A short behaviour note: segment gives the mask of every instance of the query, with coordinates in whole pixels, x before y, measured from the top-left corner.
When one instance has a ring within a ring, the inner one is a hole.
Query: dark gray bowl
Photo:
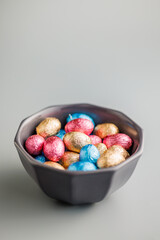
[[[143,149],[143,131],[137,124],[121,112],[89,104],[74,104],[72,105],[65,105],[53,106],[46,108],[35,114],[23,120],[20,125],[15,138],[15,145],[23,165],[28,173],[37,183],[40,187],[49,197],[73,204],[91,203],[101,201],[104,197],[109,195],[125,184],[133,172],[142,153]],[[65,125],[65,120],[68,114],[75,112],[82,112],[90,115],[94,119],[96,124],[106,122],[111,122],[117,125],[121,132],[128,134],[133,140],[133,145],[130,152],[131,156],[124,162],[114,167],[103,169],[99,169],[95,171],[81,172],[82,171],[74,172],[66,170],[64,171],[52,168],[37,162],[32,156],[27,153],[24,147],[25,140],[34,133],[36,127],[45,117],[54,116],[60,119],[62,126]]]

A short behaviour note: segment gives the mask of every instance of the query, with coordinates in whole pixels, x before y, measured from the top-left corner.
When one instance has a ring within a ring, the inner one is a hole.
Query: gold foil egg
[[[58,169],[64,170],[64,167],[58,163],[50,161],[46,161],[44,164],[52,167]]]
[[[96,145],[96,146],[100,153],[100,157],[107,149],[106,145],[104,143],[100,143]]]
[[[61,159],[61,163],[64,167],[66,170],[69,166],[70,165],[75,162],[79,161],[79,154],[74,152],[66,151],[62,157]]]
[[[49,117],[45,119],[36,127],[36,131],[38,135],[40,135],[45,138],[53,135],[57,134],[61,128],[61,122],[59,121],[60,120],[54,117]]]
[[[103,139],[104,138],[108,135],[112,135],[118,133],[119,131],[118,127],[114,124],[112,123],[101,123],[103,124],[99,124],[95,127],[94,132],[94,134],[98,136]]]
[[[125,160],[129,155],[126,150],[121,147],[122,146],[115,145],[111,147],[103,153],[101,157],[97,160],[97,165],[99,168],[103,168],[112,167],[117,165],[124,161],[125,161]]]
[[[129,157],[131,155],[127,152],[129,151],[127,151],[122,147],[119,145],[115,145],[111,146],[110,148],[107,148],[113,151],[121,153],[125,158],[125,159]]]
[[[79,153],[82,147],[88,144],[91,144],[91,140],[90,140],[89,136],[86,135],[86,134],[79,132],[70,132],[65,134],[63,140],[65,145],[68,150],[72,151],[77,152]]]

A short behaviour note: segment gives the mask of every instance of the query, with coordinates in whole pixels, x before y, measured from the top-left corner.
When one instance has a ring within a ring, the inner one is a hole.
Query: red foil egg
[[[42,136],[38,135],[33,135],[29,137],[28,138],[25,143],[25,147],[28,153],[35,156],[40,154],[42,151],[45,140]]]
[[[91,144],[96,145],[100,143],[102,143],[102,139],[99,137],[95,135],[90,135],[89,138],[90,136]]]
[[[60,160],[63,155],[65,151],[65,147],[63,142],[59,137],[55,136],[50,136],[52,137],[47,138],[44,144],[43,149],[44,154],[46,158],[54,162],[56,162]]]
[[[107,147],[108,148],[109,148],[114,145],[119,145],[125,149],[127,150],[131,147],[132,143],[132,139],[127,135],[122,133],[118,133],[113,135],[108,136],[105,138],[104,138],[103,142]]]
[[[66,133],[71,132],[81,132],[87,134],[85,135],[90,135],[94,128],[94,127],[93,123],[89,120],[88,119],[78,118],[79,119],[75,119],[69,122],[65,125],[65,129]]]

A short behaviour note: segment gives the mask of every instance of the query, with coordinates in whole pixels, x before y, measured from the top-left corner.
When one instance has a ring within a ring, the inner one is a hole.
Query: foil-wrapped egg
[[[87,161],[95,164],[97,161],[97,160],[100,156],[100,154],[97,148],[92,144],[87,144],[89,145],[85,145],[84,148],[83,146],[80,152],[80,156],[79,157],[80,161]]]
[[[56,162],[48,161],[47,160],[44,164],[57,169],[64,170],[65,170],[63,166]]]
[[[66,151],[62,157],[60,161],[61,161],[61,163],[66,170],[69,166],[70,165],[75,162],[79,161],[79,154],[74,152]]]
[[[77,152],[79,153],[82,147],[88,144],[91,144],[91,141],[88,135],[85,134],[80,132],[70,132],[65,134],[63,140],[65,145],[68,150],[72,151]]]
[[[99,136],[95,135],[89,135],[89,136],[91,140],[91,144],[96,145],[103,142],[102,141],[102,140]]]
[[[93,124],[95,127],[95,124],[93,118],[88,115],[84,113],[72,113],[74,114],[69,114],[66,120],[68,122],[69,122],[75,119],[80,118],[86,119],[90,120]]]
[[[47,138],[44,144],[43,149],[44,154],[46,158],[54,162],[56,162],[60,160],[64,153],[65,149],[64,143],[63,142],[59,137],[55,136],[50,136],[52,137]]]
[[[76,162],[72,164],[68,167],[68,170],[73,171],[93,171],[97,169],[97,167],[95,166],[96,165],[90,162]]]
[[[108,136],[103,139],[103,142],[107,147],[108,148],[114,145],[119,145],[126,149],[127,150],[131,147],[132,143],[132,139],[127,135],[122,133],[118,133],[113,135]]]
[[[38,135],[40,135],[45,138],[53,135],[57,134],[61,128],[61,122],[59,121],[60,120],[54,117],[49,117],[45,119],[36,127],[36,131]]]
[[[114,145],[109,148],[109,149],[113,151],[118,152],[124,156],[125,158],[125,159],[129,157],[131,155],[128,153],[129,152],[125,150],[122,146],[118,145]]]
[[[28,153],[32,155],[36,155],[34,156],[41,154],[45,140],[44,138],[39,135],[33,135],[29,137],[28,138],[25,143],[25,147]]]
[[[103,139],[104,138],[108,135],[117,134],[119,131],[118,127],[114,124],[112,123],[101,123],[103,124],[99,124],[95,127],[94,132],[94,134],[98,136]]]
[[[55,136],[59,137],[59,139],[60,137],[62,141],[65,134],[66,134],[65,130],[61,129]]]
[[[87,135],[91,134],[92,130],[93,132],[94,127],[93,123],[89,120],[87,119],[77,118],[79,119],[75,119],[69,122],[65,125],[65,129],[66,133],[71,132],[81,132],[86,134]]]
[[[107,149],[106,145],[104,143],[100,143],[96,145],[96,146],[100,153],[100,157]]]
[[[34,158],[39,162],[43,163],[47,160],[46,159],[44,155],[39,155]]]
[[[128,154],[127,151],[120,146],[115,145],[111,147],[103,153],[101,157],[97,160],[97,165],[99,168],[103,168],[112,167],[117,165],[121,163],[126,159]]]

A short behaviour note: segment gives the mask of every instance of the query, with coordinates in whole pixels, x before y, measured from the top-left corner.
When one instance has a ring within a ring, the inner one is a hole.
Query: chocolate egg
[[[47,138],[44,144],[43,149],[44,154],[46,158],[54,162],[56,162],[60,160],[64,153],[65,149],[64,143],[63,142],[59,137],[55,136],[50,136],[52,137]]]
[[[68,170],[73,171],[93,171],[97,169],[97,167],[95,166],[96,165],[90,162],[76,162],[72,164],[68,167]]]
[[[125,158],[127,158],[131,155],[128,153],[129,152],[125,150],[122,146],[118,145],[114,145],[109,148],[109,149],[113,151],[121,153]]]
[[[49,117],[45,119],[36,127],[36,131],[38,135],[40,135],[45,138],[53,135],[57,134],[61,128],[61,122],[59,121],[60,120],[54,117]]]
[[[39,162],[43,163],[47,160],[46,159],[44,155],[39,155],[34,158]]]
[[[58,163],[50,161],[46,161],[44,164],[57,169],[64,170],[64,167]]]
[[[86,145],[83,147],[82,148],[80,151],[80,155],[79,157],[80,161],[87,161],[95,164],[97,161],[97,160],[100,156],[100,154],[97,148],[93,144],[90,144]]]
[[[96,145],[96,146],[100,153],[100,157],[107,149],[106,145],[104,143],[100,143]]]
[[[81,132],[86,134],[87,135],[91,134],[92,130],[93,132],[94,127],[93,123],[89,120],[87,119],[77,118],[79,119],[75,119],[69,122],[65,125],[65,129],[66,133],[71,132]]]
[[[82,147],[88,144],[91,144],[91,140],[90,140],[89,136],[86,135],[86,134],[79,132],[70,132],[65,134],[63,140],[65,145],[68,150],[72,151],[77,152],[79,153]]]
[[[118,134],[111,135],[106,137],[107,138],[104,138],[103,142],[107,147],[108,148],[114,145],[119,145],[126,149],[127,150],[131,147],[132,143],[132,139],[127,135],[122,133],[118,133]]]
[[[124,149],[120,146],[115,145],[111,147],[103,153],[101,157],[97,160],[97,165],[99,168],[103,168],[112,167],[117,165],[123,162],[127,158],[126,156],[128,155],[126,150]]]
[[[61,129],[56,135],[57,137],[61,138],[62,141],[65,134],[66,134],[65,130]]]
[[[69,166],[70,165],[75,162],[79,161],[79,154],[74,152],[66,151],[62,157],[61,160],[61,162],[65,169],[67,169]]]
[[[28,153],[32,155],[36,155],[34,156],[41,154],[45,140],[44,138],[38,135],[33,135],[29,137],[28,138],[25,143],[25,147]]]
[[[95,127],[94,132],[94,134],[98,136],[103,139],[104,138],[108,135],[110,135],[118,133],[119,131],[118,127],[114,124],[112,123],[101,123],[103,124],[99,124]]]
[[[91,144],[96,145],[103,142],[102,141],[102,140],[99,136],[95,135],[89,135],[89,136],[91,140]]]
[[[66,120],[68,122],[69,122],[75,119],[80,118],[86,119],[90,120],[93,124],[95,127],[95,124],[93,118],[92,118],[88,115],[84,113],[72,113],[74,114],[69,114]]]

